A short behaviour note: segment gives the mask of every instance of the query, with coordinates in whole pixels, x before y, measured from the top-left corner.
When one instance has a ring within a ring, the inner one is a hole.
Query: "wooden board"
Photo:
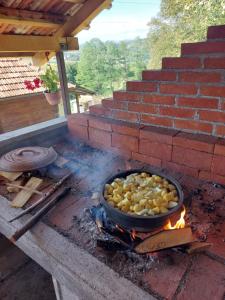
[[[169,230],[165,230],[158,233],[145,239],[145,240],[135,247],[135,251],[138,253],[143,254],[145,253],[157,251],[162,249],[169,248],[181,245],[187,244],[194,241],[194,238],[190,227],[186,227],[188,228]]]
[[[14,181],[18,178],[24,173],[22,172],[10,172],[0,171],[0,176],[1,176],[9,180],[10,181]]]
[[[212,243],[202,242],[200,242],[196,241],[196,242],[191,243],[188,247],[186,251],[189,254],[193,254],[203,252],[210,248],[212,245]]]
[[[33,191],[31,191],[21,190],[16,196],[12,202],[11,201],[11,206],[19,208],[24,206],[31,197],[33,195]],[[36,189],[40,186],[43,181],[42,179],[34,177],[31,177],[29,181],[27,182],[25,186],[27,188],[31,188],[29,189],[34,190]]]

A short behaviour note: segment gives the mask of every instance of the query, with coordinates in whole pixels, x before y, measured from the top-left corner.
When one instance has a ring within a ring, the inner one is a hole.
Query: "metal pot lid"
[[[57,154],[53,148],[35,147],[37,146],[33,147],[26,147],[13,150],[3,155],[0,159],[0,170],[4,171],[13,172],[18,172],[29,171],[42,168],[54,162],[57,158]]]

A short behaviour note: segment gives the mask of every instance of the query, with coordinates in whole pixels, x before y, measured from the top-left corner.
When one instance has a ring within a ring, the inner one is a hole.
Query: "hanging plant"
[[[55,70],[52,69],[50,65],[48,65],[44,74],[40,75],[40,78],[36,78],[31,81],[24,81],[24,83],[27,89],[30,90],[34,91],[36,89],[41,87],[42,85],[45,89],[44,93],[46,98],[46,99],[50,105],[56,105],[60,103],[61,99],[61,93],[59,87],[59,79],[57,74]]]

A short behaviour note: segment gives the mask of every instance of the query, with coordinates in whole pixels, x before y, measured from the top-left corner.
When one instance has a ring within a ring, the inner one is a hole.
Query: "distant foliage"
[[[103,42],[98,39],[94,39],[84,44],[80,52],[80,60],[78,61],[76,81],[80,85],[95,91],[98,95],[108,96],[112,94],[113,90],[123,88],[126,81],[134,79],[140,79],[142,70],[146,68],[149,59],[148,52],[149,52],[145,40],[138,38],[132,41],[123,41],[118,43],[111,41]]]
[[[154,68],[161,68],[161,58],[167,56],[180,56],[180,45],[184,42],[193,42],[203,40],[206,38],[207,26],[225,24],[225,0],[161,0],[161,7],[159,15],[151,20],[149,24],[148,44],[150,51],[150,58],[149,67]]]

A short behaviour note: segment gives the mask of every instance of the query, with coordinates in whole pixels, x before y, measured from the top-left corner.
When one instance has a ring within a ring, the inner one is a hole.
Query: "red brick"
[[[198,177],[198,171],[199,173],[198,169],[189,167],[187,166],[181,165],[173,162],[163,161],[163,167],[167,169],[172,170],[176,172],[189,175],[194,177]]]
[[[132,152],[130,150],[126,149],[111,147],[112,148],[108,148],[108,150],[112,151],[114,154],[125,158],[127,159],[131,159],[132,155]]]
[[[124,109],[125,107],[124,102],[115,101],[112,99],[103,99],[102,102],[103,107],[110,109]]]
[[[213,157],[212,166],[212,173],[213,173],[220,175],[224,175],[225,177],[225,157],[223,156],[218,155],[214,155]]]
[[[87,141],[88,139],[88,127],[84,126],[80,126],[76,124],[75,127],[73,124],[69,123],[68,123],[68,129],[70,134],[75,138],[81,139]]]
[[[145,94],[143,97],[143,101],[147,103],[157,104],[161,104],[170,105],[175,104],[175,97],[173,96],[164,96],[151,94],[149,95],[150,94]]]
[[[221,125],[217,125],[216,128],[216,134],[220,136],[224,136],[225,138],[225,126]]]
[[[88,126],[88,119],[89,115],[84,113],[77,113],[69,115],[67,117],[68,124],[75,124],[84,126]]]
[[[185,109],[181,108],[169,107],[160,107],[159,109],[159,113],[160,115],[164,115],[173,117],[186,118],[193,118],[195,114],[195,110]]]
[[[128,109],[129,111],[138,112],[148,113],[152,114],[156,114],[157,112],[157,107],[152,105],[148,105],[140,103],[129,103],[128,105]]]
[[[192,85],[186,84],[160,84],[160,91],[161,93],[170,94],[182,94],[193,95],[197,93],[197,88],[196,86],[191,84]]]
[[[204,54],[211,53],[215,54],[218,53],[224,53],[225,51],[225,41],[214,41],[212,42],[199,42],[182,44],[181,47],[181,55]]]
[[[211,136],[199,134],[195,134],[180,132],[182,133],[179,133],[175,136],[173,138],[173,145],[196,150],[205,152],[212,153],[214,152],[214,147],[217,140],[218,139]]]
[[[172,161],[176,163],[184,165],[190,167],[202,170],[207,170],[208,172],[211,168],[212,158],[212,154],[211,154],[204,152],[194,150],[177,146],[173,146],[172,157]]]
[[[167,144],[160,143],[154,142],[148,141],[150,140],[141,139],[140,141],[139,150],[138,152],[142,154],[148,155],[153,157],[163,159],[169,161],[171,160],[172,146]]]
[[[225,57],[209,57],[204,59],[204,68],[215,69],[225,69]]]
[[[218,139],[215,145],[214,154],[219,155],[225,156],[225,140],[223,139]]]
[[[113,132],[119,133],[131,136],[138,137],[139,137],[139,133],[141,126],[134,124],[122,121],[118,121],[114,120],[111,124]]]
[[[136,137],[125,135],[114,133],[112,135],[112,146],[115,147],[121,148],[123,149],[127,149],[136,152],[138,151],[138,138]]]
[[[142,72],[142,79],[145,80],[168,81],[175,81],[177,76],[175,72],[170,71],[166,71],[156,70],[158,71],[150,70],[146,70]]]
[[[132,159],[140,161],[148,164],[154,166],[161,167],[161,159],[160,159],[146,155],[145,155],[138,153],[132,152]]]
[[[173,137],[179,132],[176,130],[163,128],[159,128],[151,126],[144,126],[140,131],[140,139],[145,139],[150,141],[155,142],[166,144],[172,144],[172,141]]]
[[[212,130],[213,128],[211,124],[199,122],[200,121],[188,120],[174,120],[174,127],[178,129],[182,129],[196,131],[206,133],[212,133]]]
[[[206,110],[208,111],[201,111],[199,112],[199,116],[200,120],[204,120],[214,122],[220,122],[225,123],[225,112],[217,111],[210,111]]]
[[[201,86],[200,89],[200,94],[202,95],[218,97],[225,97],[225,86]]]
[[[158,125],[168,127],[172,127],[173,125],[173,121],[171,119],[163,117],[152,116],[148,115],[143,115],[142,113],[141,118],[141,122],[144,123],[152,125]]]
[[[179,75],[179,81],[184,82],[204,82],[208,83],[213,82],[220,82],[221,80],[221,73],[215,72],[208,72],[204,71],[202,72],[180,72]]]
[[[208,27],[207,34],[207,38],[210,39],[225,39],[225,25],[220,25],[216,26],[212,26]]]
[[[104,107],[100,104],[95,104],[97,105],[93,105],[89,107],[89,110],[91,114],[106,116],[111,116],[111,110],[108,109]]]
[[[111,133],[106,131],[100,130],[93,128],[89,128],[89,138],[91,142],[95,142],[101,145],[103,145],[109,147],[111,146]]]
[[[195,260],[192,266],[185,279],[184,285],[179,293],[176,298],[178,300],[198,300],[202,299],[207,300],[216,300],[223,299],[224,295],[224,265],[204,255],[196,256]]]
[[[142,95],[139,93],[135,93],[124,91],[114,91],[113,94],[113,99],[117,101],[132,101],[137,102],[141,100],[142,99]]]
[[[207,181],[212,181],[210,182],[218,183],[224,185],[225,185],[225,176],[221,176],[210,172],[204,171],[200,171],[199,175],[199,179]]]
[[[152,83],[147,81],[129,81],[126,83],[127,91],[148,92],[155,92],[157,89],[157,85],[156,83]]]
[[[90,116],[89,119],[89,127],[97,128],[98,129],[108,131],[112,131],[111,124],[110,125],[110,120],[98,117],[96,117]]]
[[[224,110],[225,110],[225,100],[223,100],[223,102],[221,104],[221,109]]]
[[[161,296],[159,299],[164,299],[169,300],[174,299],[174,295],[187,268],[189,264],[190,257],[186,255],[176,252],[175,254],[171,251],[164,256],[157,259],[158,262],[154,264],[150,270],[146,272],[143,279],[145,286],[149,287],[151,290]],[[189,299],[192,300],[198,300],[196,299]],[[200,300],[201,298],[197,299]]]
[[[165,69],[192,69],[201,68],[201,63],[200,58],[193,58],[175,57],[167,57],[162,59],[162,67]]]
[[[177,100],[177,105],[182,106],[184,106],[196,108],[210,108],[214,109],[218,108],[218,99],[210,98],[199,98],[183,97],[179,97]]]
[[[139,114],[130,112],[122,111],[113,111],[113,117],[120,120],[126,120],[132,122],[138,122],[138,115]]]

